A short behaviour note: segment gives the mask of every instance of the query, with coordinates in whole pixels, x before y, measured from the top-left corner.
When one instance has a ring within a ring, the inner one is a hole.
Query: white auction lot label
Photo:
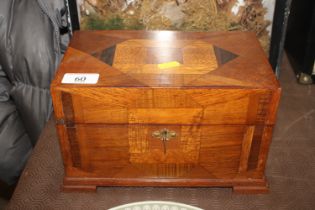
[[[99,78],[99,74],[95,73],[66,73],[63,77],[63,78],[61,83],[66,84],[95,84],[97,83]]]

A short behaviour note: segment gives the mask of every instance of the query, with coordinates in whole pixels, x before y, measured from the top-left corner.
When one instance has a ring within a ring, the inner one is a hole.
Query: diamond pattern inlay
[[[128,41],[121,42],[92,55],[107,64],[125,73],[132,74],[184,74],[182,75],[189,74],[206,74],[217,69],[221,66],[235,59],[238,55],[206,42],[200,41],[194,41],[182,40],[179,45],[178,43],[174,46],[166,46],[164,42],[159,45],[159,43],[149,42],[146,40],[126,40]],[[181,64],[179,67],[171,67],[163,70],[158,68],[158,64],[164,63],[176,61]]]

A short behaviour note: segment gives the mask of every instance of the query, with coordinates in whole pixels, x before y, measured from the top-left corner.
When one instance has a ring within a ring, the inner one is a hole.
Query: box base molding
[[[67,192],[96,192],[98,187],[114,186],[137,187],[231,187],[234,193],[245,194],[264,194],[269,192],[269,189],[267,181],[265,178],[259,179],[219,179],[198,179],[194,180],[182,179],[135,179],[130,179],[98,178],[92,178],[65,177],[63,182],[62,191]]]

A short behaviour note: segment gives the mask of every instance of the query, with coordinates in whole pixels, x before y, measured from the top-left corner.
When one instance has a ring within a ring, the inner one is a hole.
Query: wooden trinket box
[[[56,122],[65,169],[63,189],[68,191],[75,190],[96,190],[96,186],[204,186],[233,187],[234,191],[245,193],[262,193],[268,190],[264,172],[280,94],[280,87],[268,62],[254,34],[247,32],[218,33],[157,31],[153,32],[137,31],[76,31],[51,86]]]

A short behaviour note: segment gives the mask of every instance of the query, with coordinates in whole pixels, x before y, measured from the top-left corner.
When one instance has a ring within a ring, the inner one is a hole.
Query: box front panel
[[[71,147],[71,153],[73,161],[73,167],[86,174],[90,177],[121,178],[190,178],[233,178],[239,175],[243,155],[249,158],[250,154],[244,150],[244,142],[249,140],[251,143],[253,136],[252,134],[248,140],[246,136],[248,128],[254,126],[201,126],[149,125],[76,125],[75,127],[66,129],[76,134],[68,137]],[[255,161],[253,156],[249,162],[247,158],[246,166],[255,166]],[[67,176],[79,176],[71,173]],[[254,141],[260,141],[260,137]]]
[[[91,124],[95,123],[118,124],[182,124],[186,125],[197,124],[209,125],[232,124],[263,124],[267,116],[271,94],[269,90],[217,89],[154,89],[146,88],[142,89],[124,88],[114,88],[110,89],[106,88],[71,88],[62,93],[63,108],[66,122],[70,117],[73,123],[84,123]]]

